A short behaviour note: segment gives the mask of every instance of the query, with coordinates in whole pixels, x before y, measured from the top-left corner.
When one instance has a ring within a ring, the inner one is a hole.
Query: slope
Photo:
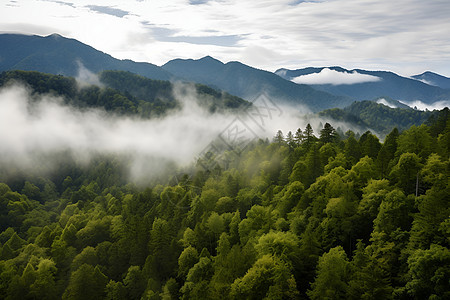
[[[419,80],[431,85],[437,86],[444,89],[450,89],[450,78],[441,75],[428,71],[421,74],[412,76],[412,78]]]
[[[282,69],[277,70],[275,73],[284,79],[291,80],[297,77],[302,76],[319,73],[326,69],[336,71],[335,75],[342,75],[342,73],[349,75],[367,75],[379,80],[375,81],[349,84],[311,84],[313,88],[337,95],[349,97],[354,100],[367,100],[379,97],[388,97],[406,102],[410,101],[419,100],[425,103],[430,104],[439,101],[445,101],[450,99],[450,91],[448,91],[436,86],[432,86],[417,80],[403,77],[391,72],[383,71],[370,71],[358,69],[353,70],[349,70],[339,67],[332,67],[328,68],[307,68],[294,70]]]
[[[348,106],[343,109],[335,108],[322,111],[318,115],[322,117],[328,117],[338,121],[344,121],[359,127],[370,129],[383,136],[390,132],[395,126],[400,130],[406,129],[414,125],[418,126],[424,123],[431,117],[439,113],[439,111],[423,111],[406,108],[393,108],[371,101],[357,101]]]
[[[131,72],[154,79],[168,80],[172,76],[166,71],[155,65],[148,63],[140,63],[129,60],[118,60],[109,55],[95,49],[76,40],[63,37],[57,34],[53,34],[45,37],[33,35],[34,36],[15,34],[0,34],[0,71],[15,70],[36,71],[53,74],[59,74],[69,76],[77,76],[81,65],[90,71],[96,73],[105,70],[122,70]]]
[[[79,86],[76,80],[72,77],[42,73],[34,71],[5,71],[0,74],[0,88],[9,86],[16,82],[28,86],[34,95],[49,94],[61,97],[67,105],[85,108],[90,107],[101,108],[107,111],[119,114],[134,115],[146,118],[162,115],[172,109],[178,108],[180,103],[173,93],[174,86],[170,81],[154,80],[125,71],[105,71],[100,74],[102,86],[91,85],[87,86]],[[203,85],[198,84],[193,86],[192,90],[199,105],[212,113],[218,111],[239,109],[240,107],[250,105],[245,100],[213,89]],[[186,91],[178,93],[183,96]]]
[[[308,108],[314,111],[318,111],[324,109],[332,107],[344,107],[352,102],[345,97],[337,96],[316,90],[306,85],[301,85],[285,80],[270,72],[253,68],[239,62],[230,62],[225,64],[209,56],[196,60],[191,60],[177,59],[167,62],[162,68],[179,77],[188,80],[198,82],[219,88],[226,91],[231,94],[250,100],[265,92],[272,98],[280,102],[284,102]]]

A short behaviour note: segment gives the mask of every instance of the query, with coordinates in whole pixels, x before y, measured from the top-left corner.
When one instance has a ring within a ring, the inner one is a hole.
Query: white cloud
[[[438,85],[430,81],[424,79],[420,79],[411,77],[408,78],[418,81],[419,81],[428,85],[437,86],[438,86]]]
[[[58,161],[52,159],[62,153],[69,153],[76,162],[85,164],[98,154],[114,154],[120,157],[127,157],[130,161],[130,171],[134,179],[158,175],[160,170],[166,169],[168,165],[186,166],[192,163],[213,140],[230,135],[232,139],[236,125],[242,125],[238,129],[241,135],[243,130],[253,138],[272,138],[277,130],[295,130],[301,121],[298,112],[290,108],[280,117],[275,115],[267,120],[263,128],[245,115],[241,115],[238,123],[235,114],[212,114],[197,105],[197,97],[192,86],[176,83],[173,92],[175,97],[182,105],[182,109],[174,112],[163,118],[143,119],[113,115],[97,109],[78,109],[63,104],[63,100],[50,95],[30,96],[30,91],[21,86],[10,86],[0,89],[0,129],[0,165],[0,169],[6,165],[5,170],[12,170],[16,168],[32,172],[45,166],[47,172],[58,166]]]
[[[195,94],[191,86],[175,84],[174,95],[183,105],[181,110],[172,113],[163,118],[143,119],[107,114],[103,111],[94,109],[78,109],[63,104],[62,99],[50,95],[30,96],[30,91],[21,86],[9,86],[0,89],[0,129],[0,167],[5,171],[19,169],[30,173],[51,171],[58,166],[58,158],[61,153],[70,154],[74,161],[80,164],[88,164],[97,154],[114,155],[125,158],[129,161],[129,171],[132,179],[139,181],[143,178],[150,178],[157,175],[169,166],[188,166],[196,160],[211,141],[221,138],[231,142],[235,136],[238,143],[242,141],[239,137],[252,138],[272,138],[279,129],[286,133],[290,130],[294,132],[298,127],[305,128],[307,123],[311,123],[317,132],[321,129],[319,124],[327,121],[301,111],[297,108],[280,106],[274,111],[265,111],[263,103],[256,100],[255,105],[260,107],[261,111],[251,111],[236,118],[236,114],[212,114],[197,105]],[[345,131],[353,127],[341,122],[332,121],[333,126],[340,127]]]
[[[78,86],[82,88],[91,85],[103,86],[97,74],[95,74],[86,68],[81,61],[77,61],[78,69],[78,73],[75,79],[77,80]]]
[[[397,108],[397,106],[387,101],[386,99],[382,98],[380,100],[379,98],[376,102],[376,103],[381,104],[382,104],[391,108]]]
[[[350,73],[344,72],[339,72],[328,68],[324,68],[318,73],[314,73],[306,75],[299,76],[292,79],[293,82],[301,84],[308,84],[312,85],[317,84],[345,85],[360,83],[371,82],[376,82],[382,79],[379,77],[365,74],[361,74],[355,71]]]
[[[450,107],[450,100],[447,100],[439,101],[429,104],[423,102],[419,100],[416,100],[412,101],[398,101],[412,108],[424,111],[427,110],[431,110],[429,111],[436,110],[440,110],[446,107]]]
[[[108,115],[99,110],[79,110],[62,104],[61,99],[50,96],[43,96],[36,101],[32,101],[29,92],[22,87],[13,86],[0,90],[0,127],[8,130],[0,130],[0,162],[15,163],[23,168],[35,166],[34,161],[38,157],[51,155],[63,151],[69,151],[79,162],[86,162],[94,155],[98,153],[107,154],[130,155],[134,157],[134,164],[138,165],[148,160],[171,161],[181,164],[189,162],[216,136],[231,119],[229,115],[212,115],[197,106],[193,96],[185,95],[182,100],[184,105],[182,110],[174,113],[163,119],[146,120]]]

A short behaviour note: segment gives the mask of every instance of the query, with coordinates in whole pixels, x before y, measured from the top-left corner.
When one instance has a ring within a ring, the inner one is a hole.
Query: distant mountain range
[[[450,89],[450,78],[445,77],[441,75],[428,71],[421,74],[412,76],[412,78],[422,81],[427,84],[436,86],[445,89]]]
[[[53,34],[45,37],[14,34],[0,34],[0,71],[15,70],[36,71],[53,74],[77,77],[81,64],[91,72],[96,73],[106,70],[117,70],[128,71],[153,79],[167,80],[171,78],[171,74],[159,67],[150,63],[136,62],[129,60],[118,60],[109,55],[95,49],[74,39],[65,38],[57,34]]]
[[[161,67],[182,79],[198,82],[217,87],[235,95],[251,101],[254,98],[263,92],[279,102],[302,105],[316,111],[331,107],[343,107],[353,102],[349,98],[335,95],[317,90],[307,85],[297,84],[282,78],[271,72],[266,71],[253,68],[239,62],[230,62],[225,64],[209,56],[197,60],[187,59],[176,59],[168,62]]]
[[[333,67],[327,68],[324,67],[320,68],[306,68],[294,70],[284,69],[279,69],[275,73],[284,79],[296,82],[308,82],[313,88],[336,95],[350,98],[353,100],[371,100],[380,97],[387,97],[406,102],[411,102],[417,100],[430,104],[439,101],[446,101],[450,100],[450,90],[442,88],[450,83],[450,79],[430,72],[415,76],[414,79],[403,77],[391,72],[381,71],[370,71],[358,69],[353,70],[349,70],[339,67]],[[436,85],[425,84],[424,80],[432,82],[436,82]],[[353,84],[345,84],[346,78]]]
[[[380,98],[399,100],[406,103],[419,100],[427,104],[443,101],[445,105],[450,99],[450,78],[428,72],[408,78],[389,72],[380,71],[348,70],[339,67],[321,68],[308,68],[295,70],[281,69],[274,73],[254,68],[238,62],[223,63],[209,56],[197,60],[187,59],[175,59],[160,67],[150,63],[116,59],[81,42],[54,34],[46,37],[14,34],[0,34],[0,71],[15,70],[28,70],[76,77],[83,67],[94,73],[99,73],[106,70],[128,71],[151,79],[176,81],[180,80],[201,83],[224,91],[250,101],[263,92],[279,103],[287,103],[306,108],[315,112],[334,107],[343,108],[355,101],[367,100],[382,101]],[[338,77],[338,82],[332,81]]]

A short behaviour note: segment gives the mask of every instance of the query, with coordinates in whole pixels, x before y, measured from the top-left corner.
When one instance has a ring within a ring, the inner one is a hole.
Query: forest
[[[30,89],[34,96],[45,94],[62,97],[67,105],[80,108],[100,108],[109,113],[138,116],[142,118],[148,118],[164,116],[169,111],[181,108],[173,94],[174,84],[168,81],[149,79],[130,72],[120,71],[104,71],[98,75],[91,74],[98,81],[94,84],[87,82],[80,84],[78,80],[72,77],[48,74],[34,71],[17,71],[7,71],[0,73],[0,87],[6,87],[16,84],[24,85]],[[201,84],[185,83],[180,93],[186,94],[190,88],[195,93],[200,105],[206,108],[211,112],[222,111],[229,109],[234,109],[249,105],[250,103],[238,97],[223,93]]]
[[[382,141],[369,131],[359,135],[351,131],[341,134],[328,122],[316,133],[310,125],[287,132],[278,131],[271,140],[258,138],[239,152],[228,150],[219,158],[213,154],[202,157],[191,167],[157,179],[144,186],[129,183],[123,173],[125,161],[113,156],[98,156],[86,167],[68,162],[52,173],[42,176],[21,174],[11,178],[0,168],[0,273],[0,298],[5,299],[450,299],[450,205],[450,126],[448,109],[444,109],[419,126],[414,125],[403,131],[393,128]],[[137,109],[145,103],[118,88],[109,92],[127,98]],[[100,95],[109,89],[99,89],[96,93]],[[78,97],[81,92],[68,89]]]

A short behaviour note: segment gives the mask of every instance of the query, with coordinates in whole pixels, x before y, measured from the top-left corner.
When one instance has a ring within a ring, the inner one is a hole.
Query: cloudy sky
[[[145,0],[138,1],[126,0],[0,0],[0,32],[11,32],[44,35],[58,33],[64,36],[77,39],[117,58],[151,62],[159,66],[174,58],[198,58],[209,55],[226,62],[236,60],[258,68],[274,71],[279,68],[300,68],[308,66],[340,66],[348,68],[363,68],[373,70],[389,70],[405,75],[411,75],[430,70],[450,77],[450,0],[316,0],[307,1],[285,0]]]

